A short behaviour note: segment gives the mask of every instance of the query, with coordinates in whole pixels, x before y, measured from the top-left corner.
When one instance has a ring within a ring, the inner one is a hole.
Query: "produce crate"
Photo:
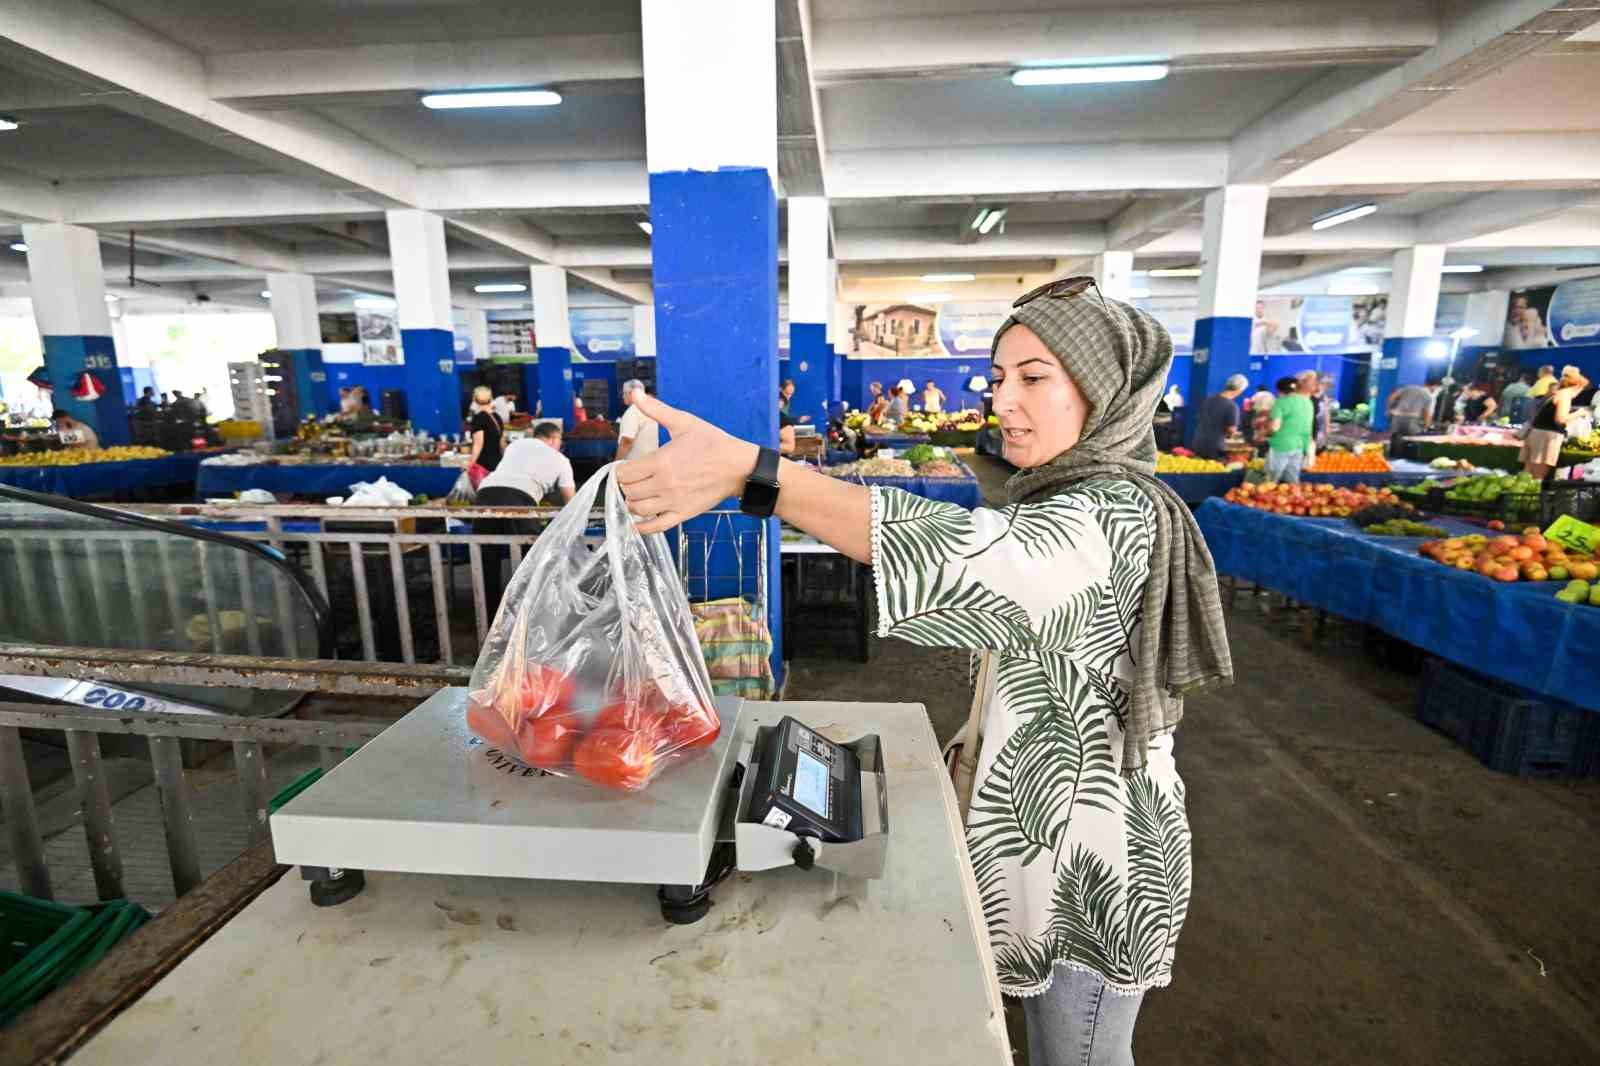
[[[0,893],[0,918],[4,918],[8,951],[15,959],[0,975],[0,1026],[4,1026],[45,995],[100,959],[104,954],[151,917],[142,907],[123,899],[83,908],[67,907],[9,893]],[[53,922],[53,929],[41,939],[33,939]]]
[[[1492,500],[1474,500],[1452,499],[1445,490],[1436,490],[1437,498],[1431,495],[1426,509],[1445,515],[1483,519],[1487,520],[1498,519],[1509,524],[1531,524],[1539,521],[1541,514],[1541,493],[1502,493]]]
[[[1540,528],[1548,528],[1559,516],[1568,515],[1578,520],[1591,523],[1600,522],[1600,483],[1567,480],[1550,482],[1545,485],[1541,500]]]
[[[1529,694],[1438,660],[1431,660],[1423,669],[1417,711],[1419,720],[1457,741],[1491,769],[1517,776],[1582,776],[1592,771],[1593,749],[1600,740],[1600,714]]]

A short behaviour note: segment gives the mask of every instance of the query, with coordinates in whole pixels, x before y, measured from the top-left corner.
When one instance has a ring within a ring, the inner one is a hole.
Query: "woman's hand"
[[[662,532],[704,512],[732,496],[738,496],[756,464],[758,447],[737,439],[712,424],[674,408],[647,394],[635,399],[635,407],[670,433],[672,441],[646,458],[620,463],[613,472],[627,499],[629,512],[642,519],[637,528],[644,533]]]

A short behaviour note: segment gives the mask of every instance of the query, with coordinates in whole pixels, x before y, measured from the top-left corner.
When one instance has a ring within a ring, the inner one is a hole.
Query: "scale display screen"
[[[794,783],[794,800],[824,818],[829,817],[829,800],[828,795],[829,767],[813,754],[802,750],[797,753]]]

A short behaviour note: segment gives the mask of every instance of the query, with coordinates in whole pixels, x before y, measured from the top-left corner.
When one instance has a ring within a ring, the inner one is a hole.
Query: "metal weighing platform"
[[[669,771],[640,796],[611,795],[582,783],[530,776],[465,733],[462,689],[438,693],[274,817],[274,839],[282,862],[365,864],[366,889],[339,906],[317,907],[292,873],[271,885],[82,1047],[73,1063],[139,1064],[286,1063],[474,1063],[909,1063],[930,1066],[1010,1063],[1000,999],[951,788],[924,710],[918,705],[782,703],[725,708],[725,734],[711,750]],[[714,840],[718,775],[732,768],[735,734],[788,713],[840,742],[873,732],[881,737],[893,839],[882,878],[863,883],[793,867],[733,875],[715,889],[711,913],[691,926],[664,923],[652,885],[701,877]]]

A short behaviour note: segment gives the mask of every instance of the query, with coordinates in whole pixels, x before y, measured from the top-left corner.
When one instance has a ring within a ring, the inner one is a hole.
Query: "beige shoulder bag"
[[[956,796],[962,823],[966,822],[974,788],[983,723],[996,688],[998,664],[995,652],[986,650],[981,653],[969,717],[963,730],[946,745],[944,755]]]

